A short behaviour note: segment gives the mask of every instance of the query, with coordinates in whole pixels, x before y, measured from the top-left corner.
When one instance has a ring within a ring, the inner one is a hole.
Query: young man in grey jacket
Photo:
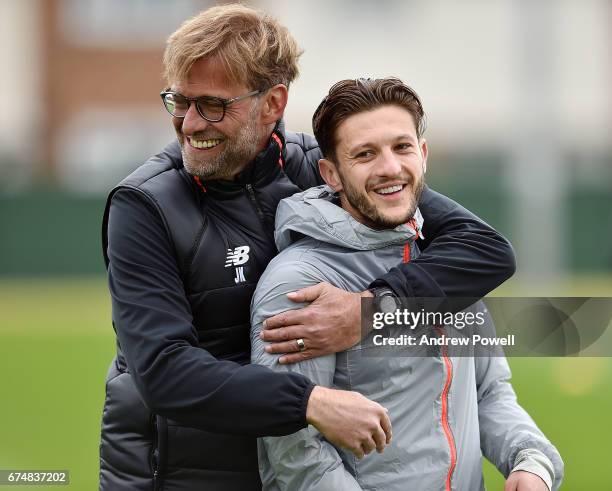
[[[511,372],[504,357],[451,357],[443,349],[438,356],[412,357],[364,357],[365,343],[356,345],[346,351],[290,365],[281,365],[260,337],[264,319],[297,306],[286,297],[289,292],[325,281],[352,292],[361,290],[401,258],[407,263],[419,253],[414,241],[420,234],[422,220],[417,205],[424,183],[427,160],[427,142],[422,138],[424,113],[417,95],[398,79],[345,80],[333,86],[313,117],[314,131],[325,158],[318,163],[327,185],[308,190],[281,201],[277,210],[275,240],[281,253],[270,262],[258,285],[252,301],[252,361],[280,371],[294,371],[305,375],[318,385],[357,391],[387,408],[393,425],[393,441],[383,451],[383,434],[364,446],[361,459],[325,440],[313,426],[288,436],[259,439],[259,464],[264,490],[407,490],[474,491],[483,489],[482,454],[507,477],[505,491],[536,491],[557,490],[562,479],[563,465],[560,455],[518,403],[509,381]],[[380,453],[367,455],[376,448]]]

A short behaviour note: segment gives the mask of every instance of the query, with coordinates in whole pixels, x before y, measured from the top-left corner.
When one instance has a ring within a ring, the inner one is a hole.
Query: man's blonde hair
[[[217,57],[233,80],[253,89],[263,90],[280,83],[288,86],[299,74],[297,62],[302,51],[287,29],[269,15],[240,4],[226,4],[207,9],[185,22],[168,39],[163,61],[164,65],[164,76],[168,85],[185,79],[193,64],[198,60],[205,57]]]

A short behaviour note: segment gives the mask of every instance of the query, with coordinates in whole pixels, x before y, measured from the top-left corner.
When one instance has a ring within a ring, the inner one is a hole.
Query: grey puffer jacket
[[[335,203],[331,188],[320,186],[283,200],[277,210],[275,239],[281,253],[271,261],[258,284],[251,305],[252,361],[280,371],[288,370],[303,374],[319,385],[359,392],[388,408],[393,426],[393,441],[382,454],[373,453],[360,460],[344,449],[334,447],[311,426],[289,436],[260,438],[258,442],[259,466],[264,490],[385,490],[470,491],[483,490],[482,454],[506,476],[513,470],[526,470],[538,475],[555,491],[561,483],[564,463],[557,451],[518,403],[510,382],[510,370],[504,357],[447,357],[443,351],[438,356],[418,357],[366,357],[360,343],[343,352],[287,366],[278,364],[276,355],[267,354],[259,335],[264,318],[299,306],[286,299],[286,293],[324,281],[350,291],[359,291],[403,257],[407,262],[419,253],[413,242],[422,221],[418,210],[412,227],[403,225],[391,230],[375,231],[359,223]]]

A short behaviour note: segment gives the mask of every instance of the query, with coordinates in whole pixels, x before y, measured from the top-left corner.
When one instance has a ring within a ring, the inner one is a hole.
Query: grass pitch
[[[71,482],[68,488],[78,490],[97,490],[99,424],[104,395],[104,377],[114,352],[114,337],[110,321],[110,304],[104,278],[87,280],[54,279],[42,280],[0,280],[0,287],[0,457],[0,469],[69,469]],[[609,417],[612,412],[612,358],[531,358],[509,360],[514,374],[513,382],[520,401],[552,442],[556,445],[565,461],[566,477],[562,489],[575,491],[612,489],[612,474],[608,470],[610,428]],[[579,292],[564,294],[612,296],[612,281],[608,280],[574,282],[583,286]],[[489,490],[503,490],[503,479],[490,464],[485,463],[485,478]],[[3,489],[36,490],[46,486],[2,486]],[[588,291],[593,284],[600,285],[597,292]]]

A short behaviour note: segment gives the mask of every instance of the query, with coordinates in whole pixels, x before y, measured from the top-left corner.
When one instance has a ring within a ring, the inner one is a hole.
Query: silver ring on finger
[[[306,350],[306,346],[304,341],[302,338],[298,338],[297,340],[296,338],[296,343],[300,352],[302,352]]]

